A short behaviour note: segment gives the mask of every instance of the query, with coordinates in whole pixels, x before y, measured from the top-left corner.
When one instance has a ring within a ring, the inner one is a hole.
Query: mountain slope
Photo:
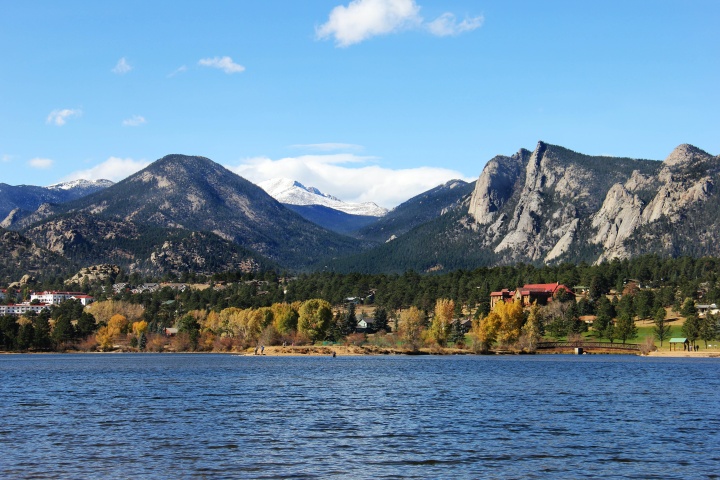
[[[80,212],[119,222],[132,222],[140,227],[144,225],[185,230],[210,232],[290,268],[304,268],[326,256],[337,256],[357,251],[358,241],[325,230],[307,221],[284,207],[257,186],[204,157],[177,155],[169,155],[155,162],[143,170],[100,192],[51,209],[54,214]]]
[[[447,182],[410,199],[390,211],[386,216],[356,232],[355,237],[362,239],[380,243],[385,242],[402,235],[414,228],[422,224],[437,218],[447,211],[455,206],[473,191],[474,183],[468,183],[461,180],[452,180]]]
[[[328,230],[344,235],[354,236],[356,231],[377,221],[379,217],[369,216],[353,215],[321,205],[301,205],[283,204],[289,209],[295,212],[307,220]]]

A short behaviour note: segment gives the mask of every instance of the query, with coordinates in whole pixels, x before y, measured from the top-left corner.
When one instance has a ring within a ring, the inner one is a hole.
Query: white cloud
[[[53,159],[41,158],[34,158],[28,161],[29,166],[36,169],[47,169],[51,168],[54,163]]]
[[[57,126],[61,126],[65,125],[68,119],[74,117],[80,116],[83,112],[79,109],[64,109],[60,110],[54,110],[47,116],[46,123],[50,124],[54,124]]]
[[[207,58],[199,60],[198,64],[202,66],[213,68],[221,69],[227,74],[237,73],[242,72],[246,69],[244,66],[234,63],[231,57],[227,56],[221,57]]]
[[[168,73],[168,78],[174,77],[175,76],[179,74],[187,71],[187,67],[186,65],[182,65],[182,66],[178,68],[169,74]]]
[[[143,116],[137,115],[133,115],[132,117],[127,119],[123,120],[122,125],[125,126],[135,127],[140,126],[148,122],[146,120]]]
[[[299,144],[291,145],[291,148],[315,151],[319,151],[326,152],[330,151],[347,150],[361,150],[364,148],[360,145],[344,143],[318,143],[316,144]]]
[[[331,11],[327,22],[316,29],[316,38],[323,39],[334,38],[337,46],[344,47],[366,40],[374,36],[387,34],[418,25],[423,21],[419,15],[420,7],[416,5],[414,0],[354,0],[346,7],[341,5],[336,7]]]
[[[136,160],[129,158],[110,157],[105,161],[91,168],[74,172],[61,179],[61,182],[79,179],[94,180],[107,179],[115,182],[119,181],[148,166],[151,162],[143,160]]]
[[[484,16],[469,17],[458,23],[455,14],[448,12],[444,13],[432,22],[426,22],[419,14],[421,7],[416,4],[414,0],[353,0],[346,6],[337,6],[331,11],[327,22],[316,28],[316,37],[322,40],[334,38],[337,47],[346,47],[363,41],[375,36],[393,33],[406,29],[424,29],[436,36],[454,36],[477,29],[483,25]]]
[[[114,68],[111,71],[116,74],[123,75],[131,71],[133,68],[127,61],[125,57],[121,57],[118,61]]]
[[[377,157],[362,156],[346,153],[325,155],[306,155],[275,160],[265,157],[247,159],[238,165],[225,167],[255,183],[279,177],[291,178],[348,202],[374,202],[386,208],[392,208],[414,196],[452,179],[476,180],[467,178],[459,172],[448,169],[432,167],[423,167],[394,170],[377,165]]]
[[[455,36],[465,32],[471,31],[481,27],[484,21],[484,17],[480,16],[464,19],[462,22],[458,23],[456,17],[453,13],[446,12],[435,20],[427,24],[427,28],[433,35],[440,36]]]
[[[8,154],[4,154],[0,157],[0,161],[5,162],[10,162],[13,158],[13,156]]]

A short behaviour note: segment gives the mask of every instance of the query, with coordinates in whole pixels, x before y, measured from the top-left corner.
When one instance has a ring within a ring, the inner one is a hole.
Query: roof
[[[687,338],[671,338],[669,342],[670,343],[683,343],[687,342]]]
[[[535,291],[550,292],[554,293],[557,289],[563,288],[571,294],[573,290],[564,285],[557,282],[556,283],[542,284],[527,284],[522,287],[522,291]]]
[[[501,291],[491,292],[490,296],[498,296],[511,295],[515,292],[510,291],[507,289],[502,289]]]

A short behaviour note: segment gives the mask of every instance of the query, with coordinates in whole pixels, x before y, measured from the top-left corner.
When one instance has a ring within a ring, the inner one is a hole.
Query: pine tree
[[[699,337],[700,333],[700,322],[699,317],[695,314],[694,314],[687,317],[682,327],[682,331],[685,336],[690,343],[693,348],[696,341]]]
[[[382,330],[387,332],[389,330],[387,309],[381,307],[377,307],[374,313],[374,331],[377,332]]]
[[[661,307],[656,310],[654,318],[654,336],[660,341],[660,345],[662,348],[663,341],[669,339],[671,334],[670,333],[671,327],[665,322],[666,313],[665,309]]]
[[[350,302],[345,313],[342,318],[340,325],[340,332],[341,338],[356,332],[357,324],[356,310],[355,303]]]
[[[615,327],[615,331],[618,338],[622,340],[623,344],[625,344],[626,340],[636,338],[637,336],[637,328],[632,317],[625,312],[624,312],[619,315]]]
[[[703,340],[705,344],[705,348],[707,348],[708,342],[713,340],[717,338],[719,333],[718,328],[718,316],[708,312],[704,318],[700,319],[699,332],[699,338]]]

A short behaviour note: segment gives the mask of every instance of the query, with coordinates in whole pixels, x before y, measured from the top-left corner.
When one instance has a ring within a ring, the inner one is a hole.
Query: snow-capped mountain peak
[[[356,203],[347,203],[331,195],[326,194],[314,187],[306,187],[302,183],[286,178],[277,178],[261,182],[257,185],[262,188],[271,196],[282,203],[292,205],[320,205],[353,215],[381,217],[387,213],[387,209],[381,207],[372,202]]]

